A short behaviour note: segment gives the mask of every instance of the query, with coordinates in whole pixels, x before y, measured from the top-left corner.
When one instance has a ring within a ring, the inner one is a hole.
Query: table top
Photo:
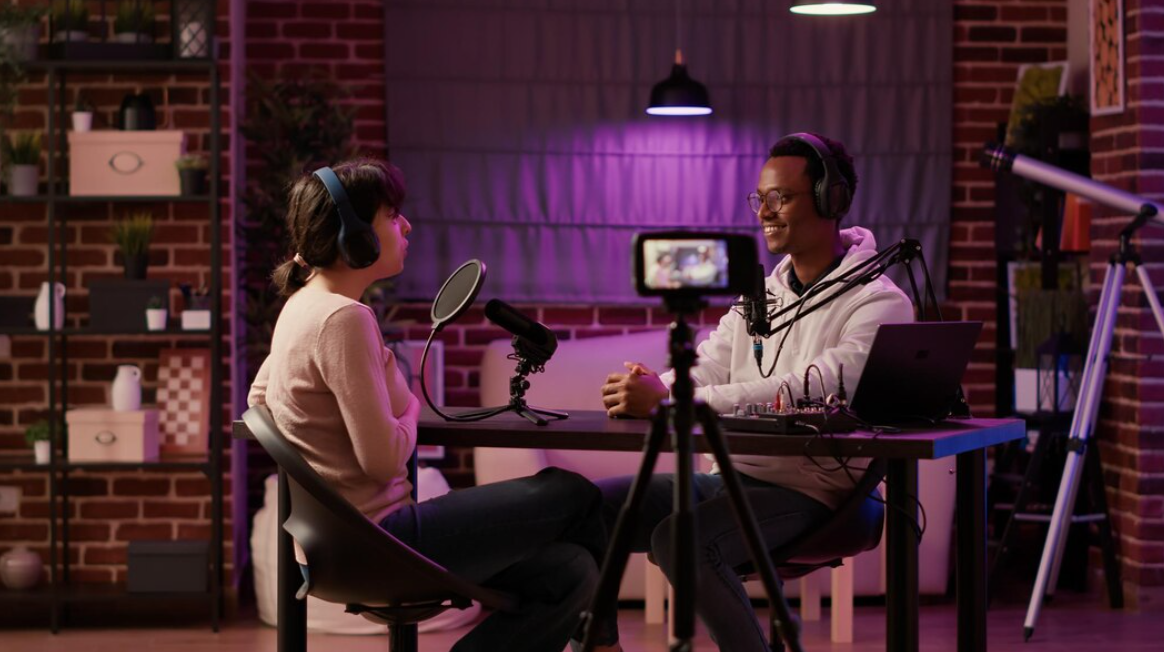
[[[784,456],[800,455],[874,457],[909,459],[937,459],[1018,439],[1026,434],[1023,420],[1010,418],[951,420],[923,429],[913,429],[894,434],[863,432],[829,435],[773,435],[725,430],[729,449],[733,454]],[[419,423],[419,443],[451,446],[626,451],[642,451],[651,421],[640,419],[612,419],[602,411],[571,410],[568,419],[549,422],[546,426],[538,426],[513,413],[507,413],[476,422],[447,422],[425,407]],[[233,437],[241,439],[254,438],[241,420],[233,423]],[[707,441],[696,431],[693,441],[696,451],[709,452]],[[669,437],[664,449],[672,449]],[[454,413],[464,409],[449,409]]]
[[[1021,438],[1025,435],[1025,425],[1021,419],[967,419],[947,421],[924,429],[912,429],[894,434],[863,432],[829,435],[775,435],[725,430],[730,453],[774,456],[801,455],[879,457],[909,459],[935,459],[983,448]],[[639,419],[612,419],[602,411],[571,410],[568,420],[550,421],[546,426],[538,426],[513,413],[507,413],[476,422],[446,422],[426,407],[422,412],[419,428],[419,443],[451,446],[632,451],[642,450],[651,421]],[[706,441],[698,432],[693,439],[694,448],[702,453],[710,450]],[[671,443],[669,437],[665,448],[670,451]]]

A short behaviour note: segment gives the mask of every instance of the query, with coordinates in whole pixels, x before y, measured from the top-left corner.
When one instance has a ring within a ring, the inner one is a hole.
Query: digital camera
[[[756,281],[757,249],[755,239],[748,235],[708,232],[682,231],[661,231],[635,234],[633,244],[635,287],[639,295],[681,298],[720,295],[734,296],[751,294]]]

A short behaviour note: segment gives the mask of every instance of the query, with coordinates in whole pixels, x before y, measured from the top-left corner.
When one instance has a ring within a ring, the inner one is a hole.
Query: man
[[[716,330],[698,347],[699,363],[692,371],[696,399],[707,402],[718,413],[730,413],[735,404],[775,402],[782,382],[790,383],[795,396],[803,396],[805,371],[813,366],[811,393],[814,398],[837,391],[842,365],[846,388],[855,388],[879,324],[914,321],[912,302],[885,277],[850,291],[764,343],[761,365],[757,364],[743,317],[733,310],[722,318]],[[756,213],[769,252],[786,255],[766,281],[766,288],[778,305],[790,305],[816,284],[839,275],[877,254],[873,234],[862,227],[839,228],[858,183],[851,159],[841,143],[814,134],[794,134],[777,141],[761,171],[756,191],[748,196],[749,207]],[[768,651],[764,635],[735,569],[749,560],[721,478],[714,468],[711,474],[695,474],[699,577],[695,607],[721,649],[737,652]],[[751,456],[733,456],[767,545],[774,549],[823,521],[848,496],[866,463],[850,459],[848,471],[831,459]],[[646,417],[668,396],[674,373],[657,374],[638,363],[627,362],[628,373],[611,374],[602,388],[605,407],[611,417]],[[652,479],[632,543],[636,551],[651,551],[668,578],[674,578],[671,520],[673,476],[657,475]],[[613,523],[634,479],[626,477],[601,481],[609,523]]]

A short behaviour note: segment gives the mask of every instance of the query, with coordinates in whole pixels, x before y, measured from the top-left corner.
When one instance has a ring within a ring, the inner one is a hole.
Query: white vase
[[[49,322],[50,302],[52,302],[53,312],[53,328],[60,331],[64,325],[65,310],[64,299],[66,289],[63,283],[57,282],[50,286],[50,282],[43,282],[35,304],[35,323],[37,330],[49,331]]]
[[[141,406],[141,371],[136,365],[119,365],[117,374],[113,382],[111,390],[111,400],[113,411],[138,411]]]
[[[34,460],[36,464],[44,465],[49,464],[51,456],[51,441],[47,440],[34,441]]]
[[[88,132],[92,129],[93,112],[83,111],[72,112],[73,130],[79,133]]]
[[[157,309],[148,309],[146,310],[147,328],[151,331],[161,331],[166,329],[167,323],[167,310],[163,308]]]
[[[11,196],[33,196],[37,194],[39,175],[39,169],[38,165],[30,164],[13,164],[9,166],[9,182],[8,191]]]
[[[39,555],[23,546],[19,546],[0,556],[0,579],[6,587],[18,590],[32,588],[39,582],[43,568],[43,563]]]

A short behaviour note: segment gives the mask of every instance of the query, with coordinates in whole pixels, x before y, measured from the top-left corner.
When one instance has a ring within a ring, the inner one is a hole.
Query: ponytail
[[[281,296],[288,297],[305,286],[310,270],[302,267],[293,260],[288,260],[276,267],[272,275],[272,281]]]

